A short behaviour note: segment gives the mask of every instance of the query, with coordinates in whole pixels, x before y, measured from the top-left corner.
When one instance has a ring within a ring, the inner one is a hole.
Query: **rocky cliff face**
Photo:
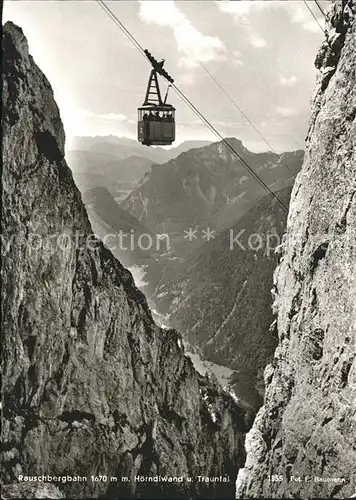
[[[238,497],[311,498],[346,498],[354,494],[356,486],[356,374],[355,351],[356,319],[356,256],[355,252],[356,222],[356,165],[355,144],[356,84],[355,1],[335,2],[328,20],[327,37],[315,62],[320,71],[314,98],[305,161],[293,190],[287,232],[280,264],[275,275],[275,304],[279,341],[273,362],[265,371],[267,389],[264,403],[246,440],[247,459],[245,469],[238,474]]]
[[[163,491],[170,497],[231,497],[234,493],[236,473],[243,459],[243,434],[247,429],[243,410],[213,382],[198,375],[184,353],[180,336],[174,330],[162,330],[155,325],[144,296],[136,289],[131,275],[100,242],[90,238],[91,230],[87,215],[64,158],[64,132],[50,85],[29,54],[26,40],[21,30],[10,22],[4,28],[3,196],[2,326],[3,330],[2,372],[3,376],[2,481],[8,496],[85,498],[89,496],[159,498]],[[39,493],[40,485],[19,483],[19,475],[42,476],[83,476],[89,478],[84,482],[52,482]],[[135,481],[135,476],[155,476],[183,476],[183,481],[166,484]],[[229,476],[229,482],[201,483],[196,481],[198,475]],[[108,475],[107,483],[98,475]],[[118,480],[110,483],[110,476]]]

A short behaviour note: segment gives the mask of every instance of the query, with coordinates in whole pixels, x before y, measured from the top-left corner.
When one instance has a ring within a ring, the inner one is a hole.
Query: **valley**
[[[179,329],[200,360],[230,371],[229,383],[238,397],[257,411],[262,402],[264,390],[263,371],[276,346],[276,336],[269,328],[273,322],[271,290],[273,284],[272,275],[279,256],[273,251],[280,243],[285,229],[286,215],[276,202],[257,183],[222,143],[218,142],[188,149],[164,163],[152,164],[143,173],[141,165],[152,160],[142,157],[140,162],[132,162],[132,157],[118,160],[109,167],[100,168],[110,188],[103,186],[87,189],[80,185],[93,229],[109,248],[137,277],[155,315],[162,318],[160,323]],[[229,142],[254,169],[287,206],[295,177],[303,161],[303,151],[288,152],[278,155],[272,152],[252,153],[238,139],[229,138]],[[133,184],[126,184],[127,194],[124,199],[115,198],[115,186],[125,183],[129,171]],[[119,150],[119,139],[114,148],[119,158],[129,153],[124,148]],[[121,233],[125,238],[125,244],[117,236]],[[94,151],[93,162],[98,160]]]

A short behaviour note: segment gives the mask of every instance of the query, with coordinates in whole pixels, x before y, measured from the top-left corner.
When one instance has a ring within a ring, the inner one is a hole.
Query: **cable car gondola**
[[[147,87],[144,103],[138,109],[138,141],[147,146],[156,145],[171,145],[175,139],[175,109],[172,105],[167,103],[168,92],[171,85],[168,86],[164,100],[162,100],[158,78],[158,74],[165,77],[172,85],[174,81],[163,68],[164,60],[158,62],[146,49],[145,52],[146,55],[153,67],[151,71]]]

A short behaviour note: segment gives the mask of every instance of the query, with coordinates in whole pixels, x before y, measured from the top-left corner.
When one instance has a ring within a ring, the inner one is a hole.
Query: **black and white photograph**
[[[4,0],[2,6],[1,337],[1,499],[195,500],[274,499],[322,500],[356,498],[356,0]]]

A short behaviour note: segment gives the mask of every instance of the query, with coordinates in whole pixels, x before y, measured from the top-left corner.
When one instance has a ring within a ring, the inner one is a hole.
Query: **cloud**
[[[270,8],[274,4],[267,1],[237,0],[218,0],[216,3],[221,11],[232,14],[235,21],[247,20],[252,11],[259,11],[266,8]],[[304,29],[317,33],[320,28],[305,4],[300,1],[290,0],[276,2],[277,7],[285,9],[291,18],[292,23],[298,23],[302,25]],[[324,18],[319,11],[314,8],[311,1],[309,3],[310,7],[321,26],[324,27]]]
[[[310,31],[316,33],[320,33],[320,26],[321,26],[322,29],[324,29],[323,24],[324,24],[322,19],[318,19],[320,25],[319,27],[319,25],[314,21],[303,23],[303,28],[308,31]]]
[[[246,19],[247,15],[251,11],[252,5],[251,0],[237,0],[233,1],[227,0],[220,0],[216,2],[216,3],[221,11],[227,13],[233,14],[236,21],[242,18]]]
[[[181,55],[179,65],[191,68],[200,66],[197,60],[204,62],[226,59],[225,53],[226,48],[221,40],[215,36],[205,35],[195,28],[194,26],[184,13],[178,8],[173,0],[158,1],[156,0],[141,0],[139,16],[145,22],[149,24],[156,24],[160,26],[167,26],[172,29],[177,43],[177,48]]]
[[[66,132],[70,135],[93,135],[93,129],[99,135],[112,133],[116,134],[126,129],[130,122],[124,114],[110,113],[95,113],[85,109],[74,107],[76,106],[64,106],[61,110],[61,116],[65,125]]]
[[[254,30],[249,19],[250,13],[254,10],[267,7],[267,3],[259,2],[254,2],[250,0],[220,0],[215,2],[221,12],[232,14],[234,21],[244,28],[246,32],[248,40],[253,47],[258,48],[263,48],[267,46],[267,41],[258,33]]]
[[[123,122],[121,121],[126,121],[127,117],[125,115],[121,114],[112,113],[104,114],[100,114],[90,113],[87,118],[91,117],[105,121],[118,121]]]
[[[232,14],[234,21],[247,24],[252,17],[253,13],[276,6],[285,10],[290,17],[292,23],[300,24],[305,30],[315,33],[320,33],[320,26],[324,29],[325,23],[325,19],[317,9],[309,2],[310,9],[312,10],[320,25],[313,18],[311,13],[303,2],[294,0],[273,2],[265,1],[239,0],[217,0],[215,3],[217,4],[221,12]],[[258,48],[266,46],[258,43],[254,43],[254,33],[251,27],[251,32],[250,41],[252,45]]]
[[[236,50],[232,53],[234,57],[234,59],[232,59],[232,64],[236,66],[243,66],[244,64],[241,58],[242,58],[242,55],[240,51]]]
[[[281,84],[282,85],[288,87],[294,86],[298,80],[297,79],[295,75],[291,75],[290,77],[285,77],[281,75],[279,77],[279,81]]]
[[[248,129],[251,125],[244,123],[238,123],[234,121],[218,120],[212,122],[215,126],[227,129],[242,130]]]
[[[251,32],[249,38],[251,45],[255,47],[256,48],[263,48],[267,46],[267,41],[261,36],[255,32]]]
[[[290,2],[289,6],[283,6],[291,16],[292,23],[296,23],[301,24],[304,29],[308,31],[315,32],[320,32],[320,27],[313,17],[307,6],[303,3],[297,2]],[[314,12],[311,4],[310,7],[322,28],[324,28],[324,19],[319,12]]]
[[[110,113],[103,114],[101,113],[95,113],[88,110],[82,109],[77,109],[75,112],[75,117],[79,120],[91,120],[106,121],[113,122],[118,121],[122,122],[127,120],[127,118],[124,114]]]
[[[178,77],[176,79],[177,83],[180,83],[184,85],[189,86],[195,85],[196,81],[196,80],[195,76],[191,73],[186,73],[184,74],[178,75]]]
[[[290,108],[286,107],[278,106],[276,109],[277,114],[284,117],[292,117],[297,115],[298,113],[294,110]]]

